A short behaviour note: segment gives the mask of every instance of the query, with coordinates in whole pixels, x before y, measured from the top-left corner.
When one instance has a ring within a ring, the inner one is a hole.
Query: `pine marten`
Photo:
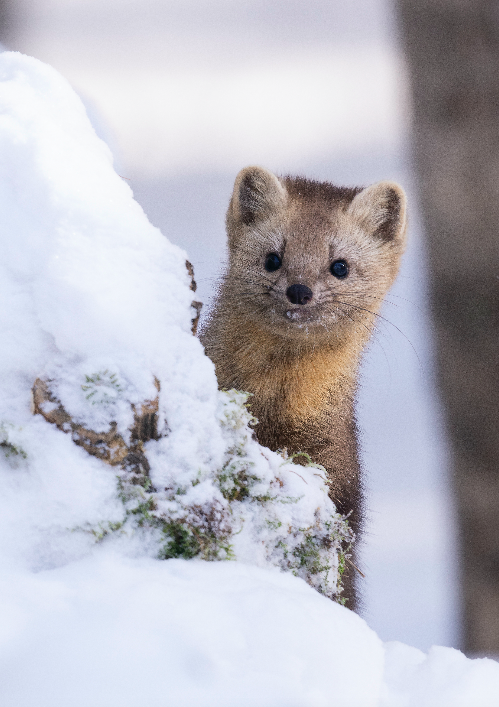
[[[250,400],[251,412],[259,421],[255,428],[257,441],[273,450],[287,450],[288,455],[303,451],[326,469],[330,483],[330,495],[340,513],[348,515],[357,536],[362,526],[363,502],[354,404],[361,354],[375,326],[376,315],[384,297],[396,276],[405,244],[406,218],[406,197],[399,185],[384,181],[365,188],[346,188],[298,177],[278,177],[261,167],[247,167],[238,174],[226,218],[230,260],[214,306],[200,336],[207,353],[215,364],[219,388],[244,390],[253,394]],[[353,581],[350,577],[348,592],[353,603]]]

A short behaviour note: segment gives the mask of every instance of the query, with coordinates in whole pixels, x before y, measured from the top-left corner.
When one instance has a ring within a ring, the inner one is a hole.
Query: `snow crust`
[[[0,54],[0,338],[0,567],[0,703],[6,707],[178,705],[368,706],[496,705],[499,692],[499,666],[491,660],[470,661],[453,649],[433,648],[427,656],[402,644],[383,644],[358,616],[321,595],[299,577],[276,568],[300,571],[286,563],[299,542],[289,529],[334,517],[320,469],[296,467],[252,441],[241,401],[218,393],[213,367],[191,332],[191,295],[184,254],[149,223],[124,180],[113,171],[110,150],[95,135],[80,101],[63,78],[37,60],[15,53]],[[227,511],[234,557],[244,561],[158,560],[158,533],[126,525],[128,508],[118,494],[114,470],[73,443],[71,437],[31,411],[31,387],[39,376],[55,381],[57,396],[74,420],[94,430],[105,430],[112,419],[126,440],[133,416],[130,405],[154,399],[160,381],[158,420],[163,437],[146,443],[153,487],[175,490],[158,498],[156,514],[182,499],[186,508],[216,502]],[[249,494],[236,506],[227,506],[239,458],[255,472]],[[292,544],[286,551],[278,551],[279,533]],[[332,552],[331,576],[336,579],[338,552]]]

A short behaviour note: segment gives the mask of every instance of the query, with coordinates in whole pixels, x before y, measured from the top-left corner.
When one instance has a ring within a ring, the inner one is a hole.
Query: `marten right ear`
[[[263,168],[255,166],[249,166],[240,171],[236,178],[232,197],[227,216],[228,225],[250,225],[278,210],[284,205],[286,197],[286,191],[276,176]]]
[[[357,194],[350,205],[348,210],[366,229],[375,238],[387,243],[403,245],[406,227],[406,197],[402,188],[396,183],[384,181],[367,187]]]

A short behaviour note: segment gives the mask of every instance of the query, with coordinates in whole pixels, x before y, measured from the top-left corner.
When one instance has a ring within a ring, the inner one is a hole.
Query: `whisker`
[[[399,304],[391,301],[391,298],[397,298],[405,302],[410,304],[419,310],[419,312],[423,313],[423,309],[417,303],[412,300],[397,294],[391,292],[385,297],[381,296],[377,296],[372,294],[362,294],[363,299],[377,299],[386,302],[391,305],[395,307],[399,307]],[[342,292],[340,296],[355,296],[360,297],[359,293]]]
[[[410,340],[399,327],[391,322],[385,317],[364,307],[346,302],[342,302],[339,300],[335,300],[339,303],[349,307],[353,307],[359,310],[364,311],[380,319],[395,328],[404,338],[408,342],[412,349],[418,361],[421,371],[423,370],[422,364],[418,354],[414,346]]]

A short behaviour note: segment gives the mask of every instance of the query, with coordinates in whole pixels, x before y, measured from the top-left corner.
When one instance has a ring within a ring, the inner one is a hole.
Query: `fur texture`
[[[330,494],[340,512],[349,515],[356,534],[362,526],[362,494],[354,404],[361,353],[371,334],[381,302],[396,276],[405,244],[406,202],[403,190],[398,185],[384,181],[364,189],[350,189],[290,176],[279,178],[259,167],[247,167],[238,174],[226,219],[230,260],[214,306],[201,335],[207,353],[214,362],[220,388],[234,388],[252,393],[251,412],[260,420],[254,431],[260,443],[274,450],[286,449],[288,453],[304,452],[326,468],[330,481]],[[347,264],[348,274],[340,278],[332,274],[331,267],[338,260]],[[293,303],[292,285],[312,294],[301,303]],[[278,256],[279,267],[271,272],[265,266],[270,253]]]

